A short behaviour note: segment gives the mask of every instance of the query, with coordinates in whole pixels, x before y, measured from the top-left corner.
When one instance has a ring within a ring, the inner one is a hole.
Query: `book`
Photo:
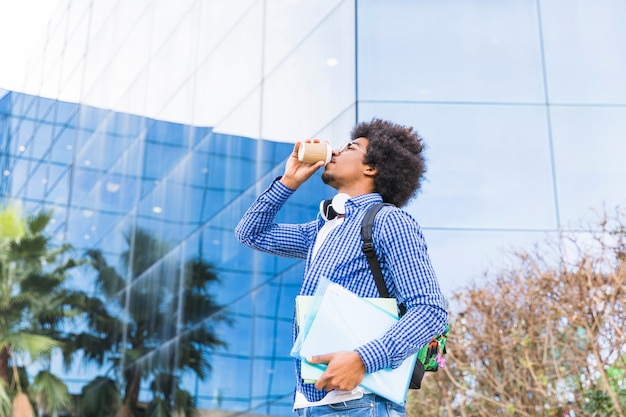
[[[296,323],[299,333],[301,330],[303,325],[308,317],[312,305],[316,296],[306,296],[300,295],[296,297]],[[321,369],[309,363],[305,359],[301,359],[301,376],[304,383],[315,383],[317,379],[323,372]],[[397,317],[397,304],[395,298],[378,298],[365,298],[365,299]]]
[[[397,308],[393,299],[375,299],[379,300],[393,300],[381,302],[388,307],[382,307],[372,299],[362,298],[335,283],[325,280],[324,284],[320,285],[315,296],[308,300],[295,302],[301,306],[296,312],[296,318],[300,323],[300,332],[292,350],[292,355],[301,359],[302,365],[301,371],[303,379],[314,382],[325,370],[326,364],[312,364],[305,361],[307,357],[346,350],[352,350],[382,336],[398,321]],[[405,359],[397,369],[387,368],[371,373],[366,373],[360,386],[368,391],[373,392],[399,404],[406,402],[406,394],[417,356],[414,354]],[[388,303],[394,303],[391,308]]]

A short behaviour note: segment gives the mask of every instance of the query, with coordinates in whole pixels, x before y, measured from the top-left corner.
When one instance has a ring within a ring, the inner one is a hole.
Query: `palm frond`
[[[109,266],[101,251],[97,250],[88,250],[87,255],[89,259],[89,263],[99,272],[97,279],[98,290],[108,298],[112,297],[117,294],[120,290],[126,286],[126,280],[118,274],[114,267]]]
[[[118,409],[120,401],[120,397],[119,390],[116,383],[111,379],[106,377],[98,376],[83,387],[79,407],[83,416],[112,416]]]
[[[30,387],[30,391],[35,398],[40,407],[44,409],[48,414],[52,414],[58,411],[63,411],[68,409],[72,404],[71,397],[64,382],[59,378],[48,371],[41,371],[36,376],[33,383]]]
[[[48,294],[52,291],[60,286],[63,282],[65,278],[38,271],[34,271],[27,274],[20,283],[21,291],[31,294],[36,293],[37,297],[40,294]]]
[[[80,348],[83,352],[83,360],[86,364],[90,362],[101,365],[113,354],[111,344],[109,343],[101,337],[86,333],[82,333],[74,336],[69,342],[69,351],[64,350],[64,354],[70,355]],[[69,359],[67,364],[70,364]]]
[[[12,350],[18,353],[28,353],[33,358],[37,358],[44,354],[49,353],[52,349],[61,345],[60,342],[46,336],[25,333],[22,332],[6,335],[3,341],[4,342],[11,346]]]
[[[40,264],[41,257],[45,255],[48,248],[49,242],[47,238],[40,235],[24,238],[19,241],[13,241],[9,243],[10,255],[10,260],[22,263],[23,264]]]
[[[72,269],[83,265],[87,263],[87,260],[83,259],[77,259],[71,258],[67,260],[61,265],[60,265],[51,272],[53,273],[51,274],[64,276],[66,272]]]
[[[12,407],[12,402],[8,392],[7,391],[7,383],[3,380],[0,379],[0,416],[6,416],[10,415]]]
[[[31,234],[39,234],[43,232],[45,228],[49,223],[52,217],[53,213],[52,211],[43,211],[43,210],[38,213],[34,215],[28,216],[26,222],[29,230]]]
[[[129,231],[125,234],[125,238],[128,243],[129,248],[134,248],[132,259],[132,272],[134,277],[138,277],[152,265],[164,256],[169,249],[169,245],[157,238],[149,231],[141,228],[137,228],[132,231]],[[131,257],[131,251],[130,250],[123,253],[122,258],[125,268],[128,268]]]
[[[70,251],[74,249],[74,247],[70,244],[66,243],[54,248],[54,247],[49,249],[46,255],[46,259],[49,260],[55,259],[59,256],[65,254]]]
[[[199,411],[193,397],[189,392],[185,390],[177,389],[175,395],[175,407],[177,412],[181,415],[188,417],[195,417],[199,416]]]

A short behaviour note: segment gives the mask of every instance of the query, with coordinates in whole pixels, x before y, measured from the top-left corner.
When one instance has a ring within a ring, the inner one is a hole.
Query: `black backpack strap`
[[[379,292],[379,295],[384,298],[389,298],[389,294],[386,287],[378,259],[375,252],[373,241],[372,231],[375,217],[379,210],[385,205],[392,205],[387,203],[378,203],[370,208],[364,217],[361,228],[362,250],[365,254]],[[424,366],[420,360],[416,360],[409,386],[410,389],[420,389],[425,370]],[[406,313],[406,307],[402,304],[398,305],[400,318]]]
[[[385,298],[389,298],[389,293],[385,284],[383,276],[378,259],[376,255],[373,242],[372,231],[375,217],[380,209],[385,205],[393,205],[388,203],[377,203],[369,209],[364,217],[361,228],[362,248],[372,272],[380,297]],[[406,307],[402,304],[398,305],[400,316],[402,316],[406,311]]]
[[[389,298],[389,294],[385,284],[380,266],[375,252],[372,235],[374,220],[378,212],[386,203],[378,203],[371,207],[367,212],[363,220],[361,229],[362,249],[367,259],[380,295],[383,298]]]

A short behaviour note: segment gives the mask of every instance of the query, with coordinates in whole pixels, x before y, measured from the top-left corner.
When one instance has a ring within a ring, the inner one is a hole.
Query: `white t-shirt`
[[[313,248],[312,259],[314,259],[322,244],[333,229],[339,226],[343,222],[344,218],[342,217],[338,217],[333,219],[326,222],[318,232],[315,243]]]
[[[346,391],[334,390],[329,392],[323,399],[316,402],[309,402],[302,393],[296,392],[294,404],[294,410],[314,406],[330,404],[361,398],[363,397],[364,391],[362,388],[358,387],[351,391]],[[332,230],[340,225],[344,219],[343,217],[338,217],[326,222],[318,232],[315,243],[313,248],[312,259],[314,259],[321,246]]]

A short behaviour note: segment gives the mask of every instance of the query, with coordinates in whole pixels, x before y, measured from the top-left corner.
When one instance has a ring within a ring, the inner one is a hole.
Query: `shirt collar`
[[[375,204],[383,202],[382,196],[377,193],[370,193],[368,194],[363,194],[352,197],[346,202],[346,215],[349,216],[351,212],[363,210]]]

